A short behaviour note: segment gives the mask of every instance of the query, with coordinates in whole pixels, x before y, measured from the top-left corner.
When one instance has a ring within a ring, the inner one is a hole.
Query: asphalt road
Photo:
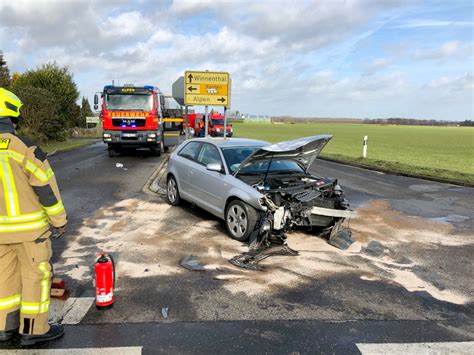
[[[70,218],[68,235],[54,244],[55,276],[64,277],[70,298],[93,297],[92,272],[96,252],[103,250],[112,252],[117,262],[118,275],[115,307],[107,312],[90,308],[77,325],[68,325],[65,338],[40,348],[60,348],[137,347],[145,353],[166,352],[188,353],[229,352],[326,353],[360,353],[360,343],[421,343],[472,342],[474,338],[474,296],[472,255],[474,251],[473,212],[474,189],[385,174],[318,160],[311,169],[320,175],[337,177],[353,207],[359,211],[359,217],[349,223],[358,245],[346,252],[336,250],[320,238],[298,230],[289,236],[289,245],[300,251],[300,257],[267,259],[263,273],[238,270],[226,262],[229,257],[245,250],[245,246],[226,238],[222,223],[203,211],[188,204],[171,208],[160,197],[143,191],[143,187],[162,158],[139,154],[109,158],[101,143],[52,157],[50,161],[56,173]],[[192,272],[178,266],[182,256],[198,255],[207,272]],[[15,344],[9,343],[0,348],[13,349]]]

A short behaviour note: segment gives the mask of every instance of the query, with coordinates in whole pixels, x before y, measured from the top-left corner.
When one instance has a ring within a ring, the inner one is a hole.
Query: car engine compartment
[[[255,181],[255,176],[250,178],[246,176],[241,177],[242,180],[249,184],[260,192],[265,196],[262,201],[270,211],[274,212],[274,222],[272,226],[274,230],[289,230],[296,226],[308,226],[328,228],[335,222],[333,217],[316,215],[312,213],[312,208],[317,207],[340,210],[345,210],[349,209],[349,203],[345,198],[344,193],[334,178],[324,178],[308,174],[286,174],[275,174]]]
[[[350,213],[349,204],[345,198],[344,192],[338,184],[337,179],[320,177],[305,173],[276,173],[265,176],[259,175],[243,175],[238,177],[262,193],[261,204],[264,210],[260,212],[260,218],[249,238],[250,250],[231,259],[231,263],[240,267],[261,271],[258,262],[272,255],[279,255],[296,256],[298,252],[290,248],[287,243],[286,233],[299,227],[306,227],[317,232],[319,236],[328,238],[330,244],[340,249],[346,249],[353,243],[350,230],[342,226],[346,216],[342,211]]]

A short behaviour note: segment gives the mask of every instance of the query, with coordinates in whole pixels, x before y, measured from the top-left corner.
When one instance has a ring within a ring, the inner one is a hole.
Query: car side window
[[[196,160],[196,157],[199,151],[201,146],[201,142],[190,142],[179,151],[178,155],[185,158],[193,160]]]
[[[210,144],[204,144],[199,154],[197,161],[202,164],[205,165],[212,163],[218,163],[222,165],[221,158],[219,153],[216,147]]]

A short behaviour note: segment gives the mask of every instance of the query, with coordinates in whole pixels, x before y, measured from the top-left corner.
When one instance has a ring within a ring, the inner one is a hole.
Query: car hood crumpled
[[[333,135],[315,135],[281,142],[274,144],[262,147],[257,150],[241,163],[239,167],[235,172],[234,175],[238,174],[239,170],[243,167],[249,164],[268,159],[272,157],[278,159],[290,159],[295,160],[304,166],[306,172],[308,169],[328,142],[332,139]]]

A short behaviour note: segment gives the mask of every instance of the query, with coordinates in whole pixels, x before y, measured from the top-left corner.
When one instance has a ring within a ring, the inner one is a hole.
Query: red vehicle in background
[[[209,124],[208,131],[209,135],[215,137],[224,135],[224,116],[219,113],[211,112],[209,115]],[[189,132],[193,132],[195,136],[204,136],[204,129],[206,129],[202,127],[201,121],[204,122],[204,115],[199,113],[189,113],[188,116],[189,125],[190,129]],[[233,133],[233,129],[231,124],[227,123],[227,130],[226,137],[232,137]]]
[[[225,124],[224,116],[221,114],[216,112],[212,112],[209,116],[209,126],[208,131],[209,135],[215,137],[220,136],[224,136],[224,122]],[[233,129],[231,124],[227,123],[226,128],[226,137],[232,137],[233,133]]]

